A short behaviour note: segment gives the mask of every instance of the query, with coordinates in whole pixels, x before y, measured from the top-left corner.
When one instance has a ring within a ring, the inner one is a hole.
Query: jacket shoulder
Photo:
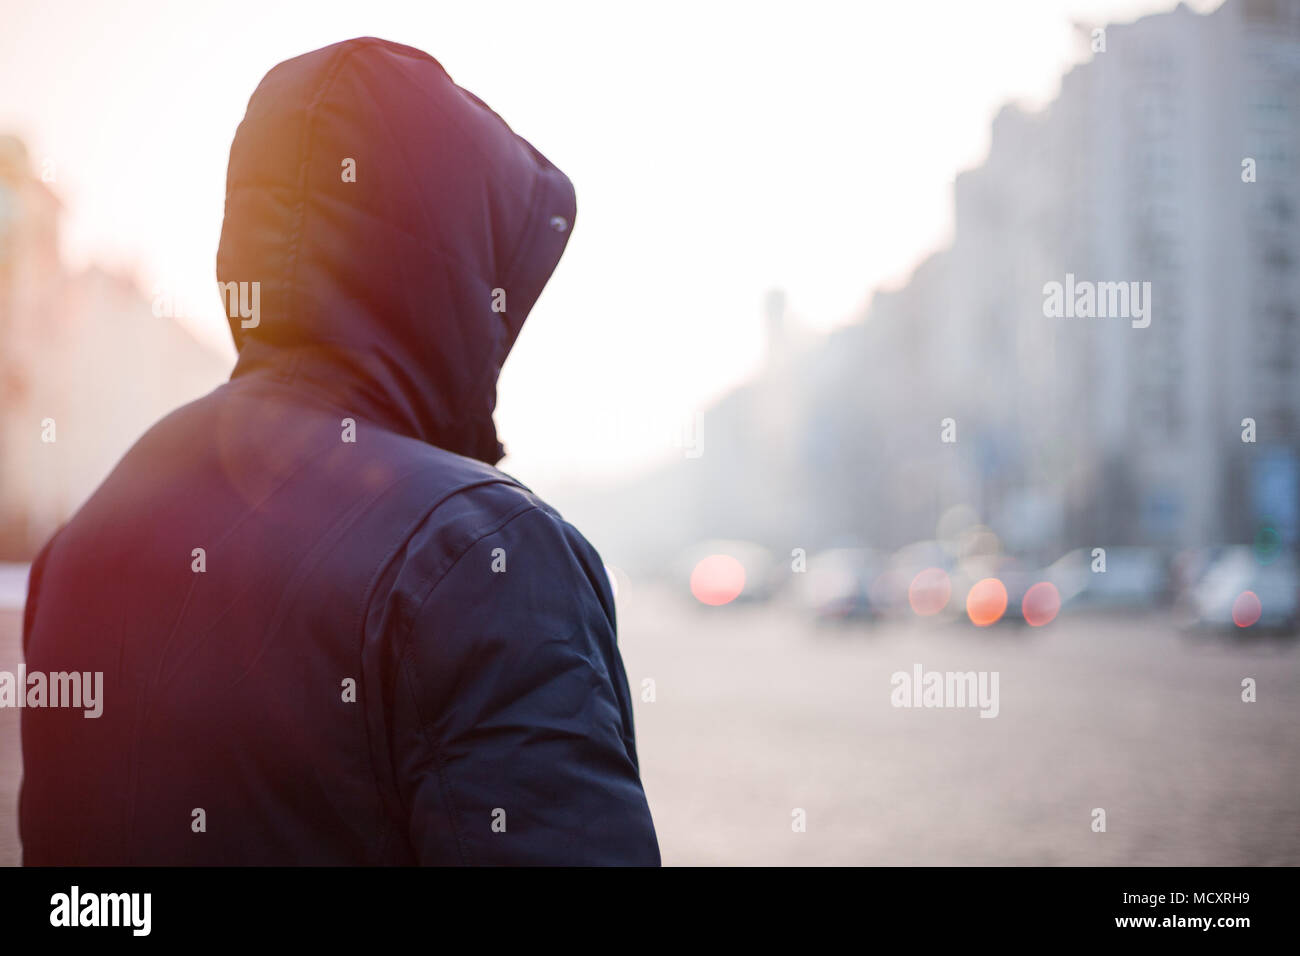
[[[509,551],[513,543],[566,556],[563,563],[582,570],[599,592],[607,588],[600,556],[584,536],[551,505],[516,478],[489,464],[421,443],[416,486],[422,507],[391,567],[392,584],[405,600],[418,604],[447,573],[478,544],[494,542]],[[562,569],[552,560],[546,573],[561,573]],[[500,556],[503,562],[510,562],[509,554]]]
[[[477,536],[527,510],[537,509],[562,522],[558,512],[520,480],[493,465],[432,446],[413,441],[419,448],[415,462],[422,498],[435,505],[422,523],[422,528],[443,527],[455,534]]]

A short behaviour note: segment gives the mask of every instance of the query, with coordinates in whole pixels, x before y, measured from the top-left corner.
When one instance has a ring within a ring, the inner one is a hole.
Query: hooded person
[[[497,373],[563,251],[575,221],[575,195],[567,178],[423,51],[365,37],[330,46],[276,65],[256,89],[232,145],[217,271],[240,356],[228,383],[156,423],[37,557],[31,573],[23,636],[28,672],[102,674],[101,716],[66,707],[24,708],[20,830],[27,864],[658,864],[658,845],[639,774],[629,690],[617,645],[612,589],[598,553],[555,510],[495,466],[504,453],[493,423]]]

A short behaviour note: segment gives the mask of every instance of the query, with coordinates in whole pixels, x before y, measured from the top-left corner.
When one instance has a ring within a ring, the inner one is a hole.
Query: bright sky
[[[761,3],[658,0],[641,4],[504,2],[221,2],[0,0],[0,130],[21,134],[37,162],[52,161],[65,211],[64,244],[70,262],[130,267],[148,292],[160,286],[193,304],[193,326],[209,341],[230,350],[213,282],[228,150],[250,94],[265,71],[283,59],[351,36],[374,35],[424,48],[571,176],[578,192],[579,219],[564,259],[526,326],[502,377],[497,421],[511,455],[502,465],[532,485],[628,473],[674,453],[670,436],[699,409],[760,366],[763,352],[762,299],[767,288],[783,287],[795,318],[812,329],[826,330],[858,316],[874,287],[897,283],[950,233],[952,177],[983,159],[992,115],[1009,99],[1036,106],[1051,100],[1064,69],[1091,54],[1071,23],[1104,24],[1175,6],[1171,0],[916,0]]]

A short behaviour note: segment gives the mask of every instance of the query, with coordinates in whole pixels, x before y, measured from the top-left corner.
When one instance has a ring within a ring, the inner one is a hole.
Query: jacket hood
[[[360,37],[281,62],[268,73],[254,92],[232,144],[216,277],[226,286],[227,315],[240,357],[231,378],[263,371],[326,391],[344,407],[431,444],[494,464],[505,454],[493,424],[497,377],[524,321],[564,251],[577,211],[569,179],[474,95],[456,86],[437,61],[417,49],[373,38]]]

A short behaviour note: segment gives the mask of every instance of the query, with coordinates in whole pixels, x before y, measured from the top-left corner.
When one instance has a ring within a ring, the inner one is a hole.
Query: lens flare
[[[743,565],[736,558],[723,554],[715,554],[707,557],[698,562],[691,573],[690,582],[691,591],[695,598],[704,604],[714,606],[725,605],[736,599],[743,590],[745,583],[745,573]]]
[[[1280,534],[1275,527],[1270,524],[1265,524],[1259,528],[1255,536],[1254,547],[1256,557],[1260,564],[1269,564],[1278,555],[1282,543]]]
[[[997,622],[1003,615],[1006,609],[1008,598],[1006,588],[999,579],[991,577],[976,582],[969,591],[966,602],[966,608],[969,618],[976,626],[987,627]]]
[[[1257,623],[1262,614],[1262,605],[1257,595],[1252,591],[1247,590],[1238,595],[1234,602],[1232,609],[1232,617],[1235,624],[1240,628],[1247,628]]]
[[[1057,588],[1051,582],[1038,582],[1027,590],[1022,601],[1022,614],[1025,621],[1032,626],[1043,626],[1054,620],[1060,610],[1061,602]]]
[[[932,567],[921,571],[913,579],[908,590],[908,600],[914,612],[921,616],[932,616],[941,612],[947,605],[951,596],[951,582],[946,572],[942,568]]]

